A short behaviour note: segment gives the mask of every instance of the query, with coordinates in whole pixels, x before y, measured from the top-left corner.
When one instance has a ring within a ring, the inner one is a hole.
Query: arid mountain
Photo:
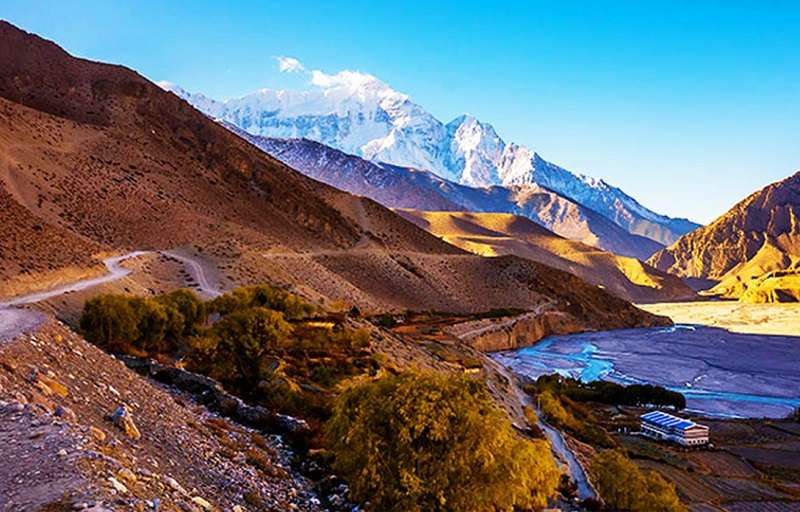
[[[558,193],[534,184],[505,187],[475,188],[454,183],[429,172],[382,163],[371,162],[310,140],[268,138],[252,135],[225,122],[228,128],[281,161],[313,178],[346,191],[371,198],[388,207],[436,211],[463,211],[511,213],[526,216],[559,235],[619,254],[644,260],[663,246],[649,238],[632,234],[602,215]]]
[[[467,253],[440,240],[369,199],[355,197],[308,178],[262,152],[179,99],[126,68],[74,58],[54,44],[2,22],[0,29],[0,176],[3,191],[1,212],[14,222],[3,225],[0,276],[8,294],[35,283],[56,282],[67,272],[91,271],[96,253],[140,249],[166,249],[189,245],[206,256],[233,283],[269,282],[292,287],[312,299],[323,301],[343,300],[369,310],[406,309],[476,312],[501,307],[533,308],[546,304],[570,317],[563,330],[621,327],[664,322],[570,275],[517,257],[483,258]]]
[[[787,278],[786,270],[797,269],[800,259],[800,171],[792,176],[768,186],[746,198],[712,223],[685,236],[669,247],[655,254],[649,261],[655,267],[682,277],[711,280],[716,283],[710,292],[727,297],[760,297],[764,300],[777,300],[781,297],[796,297],[797,291],[785,293],[773,289],[777,278],[781,277],[784,284],[798,282]],[[765,286],[773,291],[767,293],[757,293],[750,288]],[[763,282],[768,277],[771,283]]]
[[[500,213],[436,212],[407,210],[397,210],[400,215],[448,242],[471,252],[488,256],[515,254],[572,273],[624,299],[639,302],[658,302],[692,299],[696,294],[678,278],[657,270],[634,258],[615,255],[557,235],[524,217]]]

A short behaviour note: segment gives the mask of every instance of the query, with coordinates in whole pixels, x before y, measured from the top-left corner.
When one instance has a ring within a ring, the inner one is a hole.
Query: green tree
[[[138,297],[130,297],[128,300],[136,316],[138,323],[139,336],[134,341],[135,348],[150,353],[159,353],[167,351],[168,348],[164,342],[170,318],[165,307],[153,299],[146,299]]]
[[[335,455],[334,468],[348,479],[354,498],[370,502],[373,509],[395,511],[463,511],[512,510],[516,507],[543,507],[556,490],[560,475],[554,464],[546,440],[526,440],[514,432],[508,419],[494,404],[484,384],[465,377],[430,373],[408,372],[348,388],[336,399],[333,415],[327,425],[326,435]]]
[[[86,301],[79,323],[81,331],[87,340],[101,347],[111,351],[123,351],[130,343],[139,338],[139,321],[137,313],[132,307],[128,297],[117,295],[102,295]]]
[[[286,322],[282,313],[261,307],[256,307],[236,311],[227,315],[213,325],[209,333],[205,336],[192,340],[189,361],[197,369],[220,381],[234,391],[250,395],[260,380],[269,379],[271,374],[270,365],[274,360],[274,356],[281,350],[292,331],[291,325]]]
[[[206,315],[204,303],[190,290],[184,289],[180,289],[169,293],[158,296],[156,300],[167,308],[179,313],[180,317],[171,312],[167,313],[176,318],[169,322],[170,326],[169,331],[174,337],[195,335],[206,319]],[[176,319],[181,319],[180,323]],[[178,328],[178,332],[173,332]]]
[[[591,465],[591,473],[597,490],[608,506],[615,510],[638,512],[684,512],[688,509],[680,503],[675,490],[675,487],[653,471],[643,472],[619,450],[605,450],[596,456]]]

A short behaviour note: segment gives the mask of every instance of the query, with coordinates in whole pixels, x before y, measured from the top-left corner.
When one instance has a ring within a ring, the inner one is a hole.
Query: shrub
[[[539,377],[533,387],[534,391],[550,390],[557,394],[564,395],[575,401],[591,401],[604,403],[612,405],[629,405],[646,406],[650,405],[663,406],[671,406],[679,410],[685,408],[686,404],[685,397],[680,393],[668,390],[664,387],[647,384],[634,384],[626,386],[606,381],[596,381],[585,383],[575,379],[567,378],[554,374]]]
[[[340,395],[334,407],[334,413],[327,425],[327,437],[335,455],[334,469],[348,479],[353,496],[360,501],[369,501],[375,509],[399,511],[464,511],[511,510],[515,507],[544,507],[548,497],[554,495],[560,479],[546,441],[528,441],[514,432],[507,417],[493,403],[484,384],[461,376],[408,372],[349,388]]]
[[[182,324],[179,332],[171,333],[177,336],[187,336],[195,334],[201,325],[205,323],[206,319],[205,307],[204,304],[192,291],[184,289],[180,289],[169,293],[158,296],[156,300],[167,308],[168,311],[175,311],[181,315],[182,319]],[[170,322],[170,327],[174,329],[178,327],[177,323]]]
[[[657,473],[653,471],[644,472],[617,450],[603,450],[592,462],[591,471],[597,490],[608,506],[615,510],[623,510],[649,512],[683,512],[687,510],[679,501],[674,486],[666,481]]]
[[[139,319],[130,302],[129,298],[121,295],[102,295],[91,299],[86,302],[79,322],[80,328],[87,340],[110,351],[120,351],[139,337]]]
[[[79,323],[81,331],[86,338],[93,343],[113,352],[143,352],[149,354],[172,352],[177,348],[177,342],[181,334],[185,329],[185,318],[174,306],[165,306],[158,300],[120,295],[101,295],[85,302]]]
[[[256,307],[233,312],[215,323],[207,335],[191,340],[191,352],[188,357],[191,367],[220,381],[232,391],[250,396],[260,380],[268,380],[272,374],[272,367],[275,360],[272,355],[283,347],[292,330],[291,325],[286,322],[282,313],[261,307]]]

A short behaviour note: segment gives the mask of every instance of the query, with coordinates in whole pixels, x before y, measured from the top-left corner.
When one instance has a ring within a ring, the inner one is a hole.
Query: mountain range
[[[664,246],[649,238],[632,234],[604,216],[558,193],[535,184],[500,187],[473,188],[446,180],[430,172],[378,162],[372,162],[306,139],[290,139],[270,138],[252,135],[228,123],[223,123],[230,129],[269,154],[310,177],[349,192],[371,198],[388,207],[436,211],[459,211],[511,213],[527,217],[561,236],[618,254],[644,260]]]
[[[312,180],[261,151],[184,102],[127,68],[74,58],[53,43],[24,32],[7,23],[0,23],[0,38],[4,47],[0,60],[0,295],[26,292],[74,277],[104,271],[98,259],[102,254],[184,247],[201,254],[233,284],[270,283],[301,290],[306,297],[321,303],[342,301],[366,310],[427,309],[441,311],[477,311],[513,307],[526,309],[545,304],[572,320],[559,323],[564,329],[597,328],[603,325],[628,326],[662,321],[571,275],[519,257],[482,258],[449,245],[370,199],[355,196]]]
[[[370,161],[429,171],[451,182],[478,188],[495,186],[510,187],[536,184],[554,191],[603,215],[631,233],[641,235],[666,245],[699,226],[685,219],[675,219],[655,213],[618,188],[585,175],[577,175],[549,162],[525,146],[503,140],[491,125],[468,115],[460,116],[445,124],[403,94],[369,74],[347,71],[315,81],[316,89],[305,91],[262,89],[240,98],[219,101],[198,93],[191,93],[172,83],[161,81],[160,86],[173,92],[213,118],[227,122],[253,135],[269,137],[310,139]]]
[[[635,258],[622,256],[601,250],[583,243],[561,237],[525,217],[504,213],[489,213],[404,210],[397,210],[400,215],[448,242],[466,250],[486,256],[496,256],[512,254],[528,258],[574,274],[589,282],[599,286],[619,297],[639,303],[696,299],[695,292],[675,276],[662,272]]]

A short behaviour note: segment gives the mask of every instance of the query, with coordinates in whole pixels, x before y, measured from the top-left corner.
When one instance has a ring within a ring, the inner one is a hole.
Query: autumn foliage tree
[[[334,468],[348,479],[353,496],[377,510],[402,511],[510,511],[516,507],[542,508],[556,491],[559,476],[546,441],[524,439],[513,430],[507,417],[494,404],[484,383],[466,377],[429,373],[409,372],[350,387],[339,396],[327,426],[327,438],[335,454]]]

